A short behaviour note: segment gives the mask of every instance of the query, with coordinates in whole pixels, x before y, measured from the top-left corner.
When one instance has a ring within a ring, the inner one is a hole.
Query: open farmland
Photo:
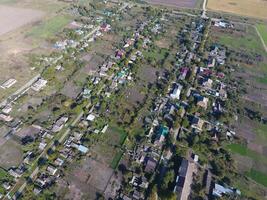
[[[197,6],[197,1],[200,1],[198,0],[178,0],[180,1],[174,0],[145,0],[149,3],[154,4],[167,6],[182,7],[193,8]]]
[[[239,15],[247,16],[255,18],[267,19],[267,11],[266,13],[267,5],[267,1],[263,0],[241,0],[243,1],[237,0],[208,0],[208,4],[207,5],[208,9],[215,11],[220,11],[227,12]]]
[[[11,7],[0,5],[0,24],[1,28],[0,31],[0,35],[7,33],[20,27],[26,24],[39,20],[44,14],[42,11],[38,11],[36,10],[19,8]]]

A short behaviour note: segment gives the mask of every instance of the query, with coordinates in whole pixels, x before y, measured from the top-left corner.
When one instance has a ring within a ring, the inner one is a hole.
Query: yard
[[[101,135],[99,140],[92,148],[93,153],[96,155],[96,160],[102,163],[104,163],[108,166],[110,166],[115,169],[122,155],[120,148],[124,143],[125,140],[127,136],[127,133],[116,125],[111,125],[103,135]]]

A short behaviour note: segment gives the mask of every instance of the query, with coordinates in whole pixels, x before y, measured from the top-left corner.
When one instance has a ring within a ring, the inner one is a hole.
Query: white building
[[[170,97],[173,99],[175,99],[179,100],[180,98],[181,91],[183,87],[181,86],[183,85],[177,84],[175,87],[175,88],[171,94],[170,93]]]

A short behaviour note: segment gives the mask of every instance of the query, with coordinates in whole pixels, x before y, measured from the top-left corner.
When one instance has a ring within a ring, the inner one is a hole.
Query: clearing
[[[21,148],[21,146],[14,141],[12,140],[8,140],[7,142],[0,147],[0,166],[5,169],[8,169],[13,166],[17,166],[22,162],[23,154]]]
[[[235,14],[239,15],[252,17],[255,18],[267,19],[267,11],[266,13],[267,7],[267,1],[263,0],[245,0],[239,1],[241,0],[208,0],[207,6],[209,10],[216,11],[221,11]]]
[[[30,9],[18,8],[0,5],[0,25],[1,27],[0,32],[0,36],[11,31],[16,29],[24,25],[31,23],[40,19],[44,16],[44,12],[36,10]]]

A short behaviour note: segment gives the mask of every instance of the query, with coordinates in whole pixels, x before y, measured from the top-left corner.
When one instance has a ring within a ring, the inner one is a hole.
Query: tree
[[[164,177],[163,181],[161,185],[161,189],[166,190],[170,189],[169,188],[169,186],[173,181],[175,177],[175,174],[173,170],[169,170]]]
[[[158,200],[157,188],[156,185],[154,185],[151,192],[148,197],[148,200]]]
[[[47,159],[43,157],[40,157],[37,162],[38,166],[43,166],[47,163]]]

